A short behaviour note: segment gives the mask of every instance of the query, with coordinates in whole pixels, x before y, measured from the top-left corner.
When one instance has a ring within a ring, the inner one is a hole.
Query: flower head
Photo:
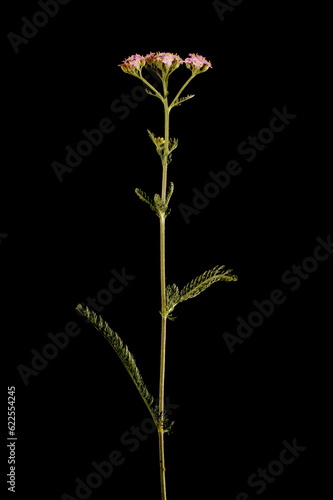
[[[179,67],[184,62],[179,55],[167,52],[159,52],[147,54],[145,58],[146,60],[146,64],[154,71],[158,73],[161,77],[170,75],[173,71]]]
[[[179,63],[178,66],[183,63],[183,61],[177,54],[169,53],[161,52],[163,53],[158,53],[154,55],[154,62],[161,62],[166,65],[170,67],[173,63]]]
[[[124,72],[135,76],[140,77],[141,71],[146,62],[145,57],[138,54],[136,54],[127,58],[120,64],[119,65]]]
[[[207,60],[207,59],[200,55],[192,53],[189,54],[190,57],[186,58],[184,62],[185,62],[187,68],[192,70],[192,72],[202,72],[206,71],[210,68],[212,68],[212,66],[211,62]]]

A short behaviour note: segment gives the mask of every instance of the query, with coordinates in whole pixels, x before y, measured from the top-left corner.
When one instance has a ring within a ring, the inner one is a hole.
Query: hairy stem
[[[167,320],[166,313],[166,287],[165,264],[165,214],[160,214],[160,273],[161,295],[161,340],[160,363],[159,401],[159,413],[161,421],[158,429],[159,441],[159,454],[160,468],[161,488],[162,500],[166,500],[165,456],[164,455],[164,431],[163,422],[165,409],[164,408],[165,365],[166,345],[166,324]],[[164,110],[165,146],[162,161],[162,179],[161,198],[164,203],[166,199],[167,181],[167,173],[169,150],[169,114],[170,112],[168,102],[167,79],[163,80],[164,100]]]

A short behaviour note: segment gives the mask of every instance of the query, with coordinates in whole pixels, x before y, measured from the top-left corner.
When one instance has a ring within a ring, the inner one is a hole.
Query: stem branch
[[[146,85],[153,91],[154,95],[163,101],[163,97],[157,89],[152,85],[141,75],[140,79],[142,80],[145,85]]]
[[[180,90],[171,103],[169,107],[169,111],[170,111],[177,101],[186,87],[190,82],[196,75],[193,73],[185,83]]]

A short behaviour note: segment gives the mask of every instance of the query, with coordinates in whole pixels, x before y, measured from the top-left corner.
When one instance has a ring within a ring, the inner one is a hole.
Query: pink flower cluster
[[[186,58],[184,62],[189,65],[195,66],[196,67],[201,68],[204,66],[208,66],[208,68],[212,68],[212,65],[209,60],[208,62],[203,56],[197,54],[191,53],[188,55],[191,57]]]
[[[131,70],[140,69],[146,65],[154,65],[160,66],[161,62],[166,68],[177,67],[184,63],[188,69],[196,70],[212,68],[212,64],[201,55],[190,53],[188,58],[184,60],[176,54],[165,52],[158,52],[156,53],[152,52],[144,56],[136,54],[131,56],[124,60],[122,64],[118,65],[124,70]]]
[[[148,64],[160,62],[168,66],[170,66],[175,62],[181,64],[183,63],[183,61],[177,54],[162,52],[163,53],[157,52],[159,53],[151,53],[146,55],[145,57],[146,61]]]
[[[119,66],[124,67],[133,66],[131,67],[136,67],[143,66],[145,63],[145,57],[137,54],[133,55],[124,60],[122,64],[118,65]]]

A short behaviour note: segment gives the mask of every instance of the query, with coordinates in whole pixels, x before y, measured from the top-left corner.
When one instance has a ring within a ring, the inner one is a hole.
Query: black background
[[[331,328],[330,260],[320,263],[317,270],[293,292],[280,280],[283,273],[312,255],[319,236],[325,240],[331,232],[329,201],[329,165],[321,156],[326,143],[324,119],[317,114],[322,96],[318,80],[319,57],[313,34],[324,14],[304,7],[302,2],[244,1],[221,20],[212,2],[124,3],[110,7],[109,2],[80,2],[72,0],[15,54],[6,34],[22,32],[22,15],[30,19],[39,9],[37,2],[6,2],[2,93],[5,106],[1,178],[1,228],[0,260],[4,382],[2,396],[6,416],[6,386],[17,386],[16,498],[59,499],[65,492],[75,497],[75,478],[85,479],[93,470],[91,463],[105,461],[112,450],[119,449],[126,459],[90,498],[160,498],[156,433],[151,435],[132,453],[120,441],[121,435],[150,416],[126,373],[103,337],[74,313],[76,305],[106,287],[113,269],[136,276],[101,314],[128,344],[152,393],[157,395],[159,362],[159,295],[158,218],[133,194],[136,186],[152,194],[160,189],[160,163],[145,129],[163,135],[163,117],[161,103],[149,95],[124,119],[109,106],[141,83],[116,66],[130,54],[169,50],[185,58],[192,51],[211,59],[214,68],[193,81],[188,90],[197,96],[171,113],[171,136],[180,139],[168,172],[176,187],[167,223],[167,278],[182,286],[195,276],[220,263],[232,268],[239,277],[238,283],[219,283],[175,311],[177,320],[168,324],[166,393],[176,405],[174,432],[166,437],[168,498],[235,498],[244,490],[252,498],[301,498],[310,492],[319,499],[324,478],[327,400],[325,355]],[[267,299],[275,288],[282,289],[288,299],[231,354],[223,338],[223,332],[236,333],[238,315],[245,319],[254,309],[253,301]],[[180,203],[192,204],[194,187],[203,192],[211,171],[220,172],[229,160],[238,160],[244,170],[186,225],[178,207]],[[103,118],[111,118],[116,128],[60,183],[51,165],[55,161],[65,163],[66,145],[74,148],[83,138],[82,129],[95,129]],[[31,366],[32,348],[40,352],[49,341],[47,334],[61,332],[69,321],[75,321],[82,332],[25,385],[17,369],[18,365]],[[307,448],[260,496],[246,484],[249,475],[279,457],[283,440],[294,441]],[[274,110],[285,108],[297,117],[250,163],[236,151],[240,143],[269,125]],[[172,77],[172,90],[177,90],[189,73],[182,67]],[[6,426],[2,429],[2,445],[5,450]]]

